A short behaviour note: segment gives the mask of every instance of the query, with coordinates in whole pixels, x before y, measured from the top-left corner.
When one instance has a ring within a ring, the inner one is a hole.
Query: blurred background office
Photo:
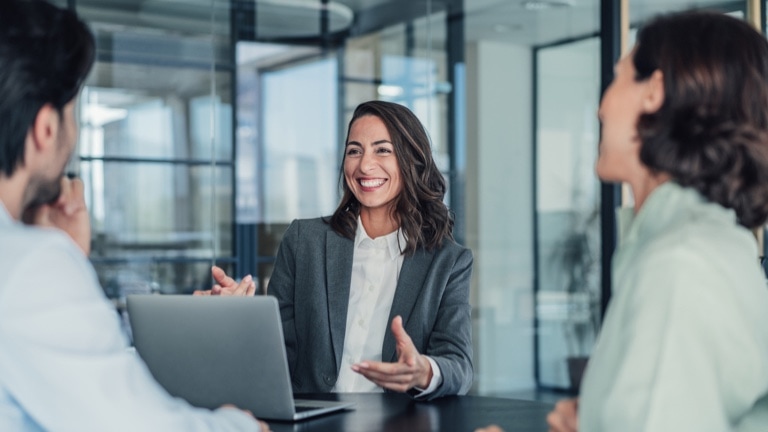
[[[599,132],[596,113],[602,88],[611,80],[614,61],[632,40],[632,27],[659,12],[704,7],[734,14],[765,28],[765,3],[753,0],[228,0],[53,0],[58,5],[73,8],[89,23],[97,38],[97,61],[79,102],[80,142],[72,167],[84,178],[93,227],[92,259],[104,289],[117,305],[130,293],[186,293],[210,286],[210,265],[215,262],[233,275],[255,274],[260,294],[265,292],[281,235],[292,219],[331,214],[338,200],[339,168],[346,124],[355,106],[366,100],[381,99],[408,105],[431,133],[435,157],[449,184],[448,204],[456,216],[456,241],[473,248],[475,260],[472,294],[476,373],[473,393],[485,395],[544,398],[551,392],[573,389],[569,368],[588,356],[610,291],[610,254],[615,244],[613,209],[632,200],[617,186],[599,184],[593,172]]]

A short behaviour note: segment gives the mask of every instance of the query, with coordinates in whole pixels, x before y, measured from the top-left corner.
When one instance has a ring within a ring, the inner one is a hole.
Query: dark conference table
[[[500,425],[506,432],[547,432],[546,415],[554,406],[546,403],[502,398],[471,396],[454,396],[441,398],[428,402],[418,402],[406,395],[394,393],[346,393],[344,394],[319,394],[303,395],[297,394],[296,398],[351,401],[356,403],[356,409],[348,411],[339,412],[293,423],[288,422],[268,421],[272,431],[277,432],[289,431],[326,432],[417,432],[423,431],[448,432],[473,432],[476,428],[494,424]]]

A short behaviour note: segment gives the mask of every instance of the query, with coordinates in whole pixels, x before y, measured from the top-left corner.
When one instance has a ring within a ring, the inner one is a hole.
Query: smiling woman
[[[429,139],[420,121],[406,107],[389,102],[371,101],[358,106],[350,123],[345,148],[342,172],[343,197],[333,217],[294,221],[285,233],[268,289],[279,300],[294,392],[372,392],[385,390],[407,392],[418,399],[467,393],[473,379],[469,286],[473,259],[471,251],[455,243],[452,237],[453,220],[443,200],[446,190],[445,182],[432,157]]]
[[[445,182],[433,159],[427,134],[419,119],[403,105],[372,100],[358,106],[349,124],[342,171],[344,192],[340,203],[331,219],[295,220],[284,235],[268,290],[279,300],[294,392],[372,392],[385,390],[405,392],[420,398],[466,393],[472,383],[472,351],[469,294],[472,255],[469,250],[455,243],[452,236],[453,220],[443,201],[446,189]]]
[[[471,251],[455,243],[452,236],[453,220],[443,200],[446,190],[445,182],[433,159],[427,133],[415,115],[402,105],[372,100],[358,106],[350,123],[345,149],[342,172],[343,198],[331,218],[296,220],[286,230],[267,291],[278,299],[294,393],[404,391],[415,397],[429,399],[446,395],[465,394],[471,386],[473,377],[469,287],[473,260]],[[221,286],[213,294],[243,294],[232,279],[216,278]]]

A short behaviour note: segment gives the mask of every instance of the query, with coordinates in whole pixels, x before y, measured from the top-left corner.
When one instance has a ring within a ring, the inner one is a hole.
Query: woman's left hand
[[[394,363],[366,361],[353,365],[352,369],[383,388],[399,392],[405,392],[414,387],[425,389],[429,386],[433,375],[431,364],[427,358],[419,353],[408,334],[404,330],[401,317],[397,316],[393,320],[391,327],[396,343],[396,351],[398,355],[398,361]]]

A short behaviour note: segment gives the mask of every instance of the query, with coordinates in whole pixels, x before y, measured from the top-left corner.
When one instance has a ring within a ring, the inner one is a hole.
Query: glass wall
[[[599,39],[595,37],[535,49],[536,79],[535,194],[536,235],[535,240],[537,284],[536,288],[537,348],[535,353],[538,371],[538,382],[543,386],[566,389],[578,386],[578,367],[588,358],[600,325],[600,184],[594,173],[599,129],[596,113],[599,102]]]
[[[71,166],[84,180],[93,229],[91,259],[108,296],[119,300],[129,293],[188,293],[195,289],[210,287],[210,265],[217,263],[231,270],[233,261],[233,158],[231,86],[233,68],[229,53],[229,12],[219,4],[162,0],[116,3],[82,0],[74,2],[77,11],[89,24],[97,40],[97,60],[79,100],[81,132],[77,156]]]
[[[238,199],[236,204],[239,224],[254,227],[253,236],[242,240],[257,244],[258,262],[258,279],[261,292],[265,292],[274,258],[283,232],[293,219],[317,217],[330,214],[336,205],[338,168],[337,155],[339,137],[338,116],[338,57],[336,52],[323,52],[319,47],[242,41],[237,44],[238,90],[237,101]]]
[[[472,290],[476,393],[524,397],[534,388],[570,389],[567,357],[585,357],[590,352],[599,322],[599,240],[606,230],[595,215],[600,206],[599,185],[592,171],[600,132],[596,117],[600,92],[600,2],[455,0],[436,1],[386,0],[290,1],[208,0],[56,0],[60,6],[73,5],[97,35],[97,62],[80,99],[81,134],[77,157],[71,166],[84,179],[93,226],[93,262],[108,296],[118,299],[135,292],[185,293],[210,286],[210,265],[216,262],[236,277],[256,274],[260,292],[265,294],[279,242],[292,219],[330,215],[339,200],[339,169],[347,124],[354,108],[364,100],[383,99],[408,105],[428,128],[437,162],[449,183],[448,204],[456,216],[458,240],[474,251]],[[657,13],[699,5],[744,14],[745,2],[630,0],[630,22],[634,25]]]
[[[392,101],[410,107],[430,132],[437,163],[448,179],[450,174],[447,137],[446,103],[451,87],[447,80],[445,47],[444,42],[446,16],[444,11],[429,9],[431,3],[417,7],[413,19],[404,16],[391,26],[385,22],[359,35],[350,28],[345,38],[331,42],[316,32],[314,40],[308,40],[307,33],[291,35],[283,32],[278,41],[257,29],[252,40],[237,41],[237,195],[236,206],[237,222],[246,234],[241,241],[258,245],[255,258],[260,290],[265,293],[278,245],[288,224],[294,219],[327,216],[333,213],[340,197],[340,166],[348,122],[356,106],[365,101],[376,99]]]

